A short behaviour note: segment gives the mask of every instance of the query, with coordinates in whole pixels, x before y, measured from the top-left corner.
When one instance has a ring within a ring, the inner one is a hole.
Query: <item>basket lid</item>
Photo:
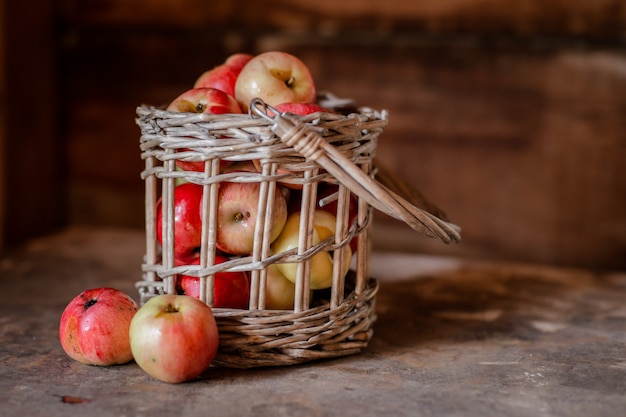
[[[460,242],[460,227],[448,221],[443,213],[416,191],[386,170],[380,170],[379,181],[364,172],[331,144],[327,142],[315,131],[299,120],[287,117],[259,98],[254,98],[249,105],[250,113],[272,122],[271,130],[287,145],[293,148],[306,158],[319,164],[344,185],[374,208],[409,225],[413,229],[431,237],[438,238],[445,243]]]

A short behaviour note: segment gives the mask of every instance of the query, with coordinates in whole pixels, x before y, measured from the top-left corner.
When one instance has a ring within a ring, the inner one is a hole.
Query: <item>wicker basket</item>
[[[373,162],[378,138],[387,122],[387,113],[367,108],[350,108],[347,101],[325,94],[320,97],[321,105],[337,110],[337,114],[323,113],[301,116],[273,114],[264,103],[253,103],[248,115],[219,115],[176,113],[141,105],[137,110],[141,136],[140,144],[145,165],[142,175],[146,186],[146,252],[142,280],[136,283],[142,302],[158,294],[175,292],[174,277],[183,274],[201,277],[201,299],[212,306],[213,275],[222,271],[247,271],[251,284],[249,309],[213,308],[220,334],[220,348],[214,364],[242,368],[296,364],[312,360],[355,354],[364,349],[372,336],[372,327],[376,317],[374,300],[379,285],[369,274],[370,229],[374,205],[410,223],[408,217],[397,212],[411,212],[415,209],[389,190],[382,188],[385,198],[371,194],[375,171]],[[249,255],[234,257],[214,266],[217,194],[220,184],[226,182],[259,182],[260,195],[253,250]],[[175,265],[173,250],[173,189],[182,180],[203,185],[201,261],[199,265]],[[273,197],[285,186],[301,189],[299,244],[298,249],[274,254],[270,245],[268,213]],[[265,310],[265,286],[268,266],[280,263],[297,263],[297,276],[293,310]],[[337,224],[335,235],[314,245],[310,238],[318,187],[335,183],[338,191],[327,199],[337,199]],[[332,286],[327,290],[310,290],[310,259],[321,250],[333,253],[334,264]],[[456,229],[416,208],[419,219],[412,227],[454,241]],[[220,161],[257,161],[261,172],[220,172]],[[356,242],[349,273],[345,275],[339,266],[350,242]],[[162,245],[157,239],[155,207],[160,198],[163,206]],[[177,161],[204,162],[204,172],[176,170]],[[358,200],[358,216],[348,225],[350,200],[354,195]],[[434,233],[431,221],[436,223]]]

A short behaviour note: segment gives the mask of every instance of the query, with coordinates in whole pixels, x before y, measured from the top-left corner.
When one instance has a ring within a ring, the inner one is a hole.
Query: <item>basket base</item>
[[[326,303],[298,313],[289,311],[213,309],[220,333],[220,346],[213,364],[219,366],[242,368],[293,365],[315,360],[339,357],[356,354],[366,348],[373,334],[373,324],[376,320],[375,299],[379,283],[374,279],[370,279],[360,295],[351,290],[340,305],[332,309]]]

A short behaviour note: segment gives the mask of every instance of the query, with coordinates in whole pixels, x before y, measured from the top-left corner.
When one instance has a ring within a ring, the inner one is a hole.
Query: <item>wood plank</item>
[[[626,57],[620,49],[517,42],[484,42],[400,37],[375,43],[352,39],[337,43],[314,37],[265,36],[258,39],[258,49],[283,49],[299,55],[310,67],[320,87],[363,104],[390,110],[390,124],[379,142],[379,158],[443,208],[463,229],[463,243],[449,247],[425,238],[381,215],[377,215],[375,244],[380,248],[604,268],[625,268],[626,256],[626,154],[623,145],[626,79]],[[68,137],[73,202],[96,208],[112,188],[141,191],[141,165],[136,147],[138,131],[134,123],[134,106],[143,102],[159,103],[168,101],[184,89],[199,74],[209,57],[189,52],[195,48],[189,45],[178,51],[176,59],[162,63],[158,70],[144,77],[142,71],[123,71],[124,66],[146,69],[146,64],[156,66],[161,48],[149,37],[122,43],[120,39],[92,50],[105,62],[128,47],[115,72],[125,75],[115,80],[124,88],[103,84],[93,75],[98,69],[85,64],[77,50],[69,70],[75,84],[72,89]],[[93,210],[95,224],[111,224],[104,210]],[[115,217],[124,224],[133,224],[139,217],[129,214],[123,222],[118,211]],[[223,46],[220,58],[216,48],[211,59],[218,61],[228,54]],[[112,151],[102,153],[97,143],[107,143]],[[129,208],[136,203],[119,195]],[[78,214],[76,205],[70,212]]]
[[[360,103],[388,108],[391,122],[379,142],[379,157],[448,212],[452,220],[464,227],[462,245],[447,247],[408,233],[397,233],[398,225],[379,214],[377,226],[397,226],[381,244],[434,253],[470,254],[482,257],[608,268],[625,268],[626,262],[626,153],[624,146],[626,103],[626,56],[621,49],[593,49],[484,45],[469,47],[459,44],[432,46],[417,43],[396,48],[340,48],[324,47],[323,58],[317,50],[304,48],[301,54],[330,90],[356,98]]]
[[[6,131],[6,85],[7,83],[5,75],[6,59],[6,49],[5,18],[6,20],[4,1],[0,5],[0,22],[2,22],[2,30],[0,30],[0,256],[3,252],[6,238],[4,229],[5,217],[6,194],[5,189],[6,174],[5,170],[7,157],[5,151]]]
[[[569,36],[588,36],[617,39],[623,36],[623,29],[626,25],[626,8],[621,0],[604,0],[596,1],[574,0],[566,2],[555,0],[520,0],[513,5],[501,0],[427,0],[420,1],[390,0],[384,2],[353,0],[338,2],[331,0],[293,0],[287,4],[280,0],[269,0],[261,2],[254,0],[233,1],[223,0],[207,2],[200,0],[183,0],[154,2],[150,0],[101,0],[96,3],[68,0],[63,3],[63,17],[74,25],[121,25],[151,27],[188,28],[193,27],[197,29],[210,27],[236,35],[254,30],[283,29],[297,32],[335,33],[347,30],[357,30],[386,33],[399,30],[433,33],[458,32],[468,33]]]

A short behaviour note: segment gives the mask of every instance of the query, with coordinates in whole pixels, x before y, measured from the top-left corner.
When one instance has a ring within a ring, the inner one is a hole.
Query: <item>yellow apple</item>
[[[268,266],[267,271],[265,293],[265,308],[269,310],[289,310],[294,308],[295,288],[295,284],[286,278],[275,264],[273,264]]]
[[[333,265],[333,257],[331,252],[323,251],[314,255],[311,259],[310,284],[310,289],[315,290],[328,288],[332,285]],[[298,247],[300,219],[301,217],[299,212],[290,214],[281,233],[272,245],[273,253],[280,253]],[[312,244],[315,245],[331,236],[335,234],[336,220],[335,216],[328,212],[321,210],[315,210],[314,215],[312,237]],[[292,282],[296,283],[296,277],[297,263],[281,263],[276,265],[285,277]],[[344,264],[341,273],[345,276],[349,270],[350,260],[352,253],[349,246],[345,246],[343,249]]]

